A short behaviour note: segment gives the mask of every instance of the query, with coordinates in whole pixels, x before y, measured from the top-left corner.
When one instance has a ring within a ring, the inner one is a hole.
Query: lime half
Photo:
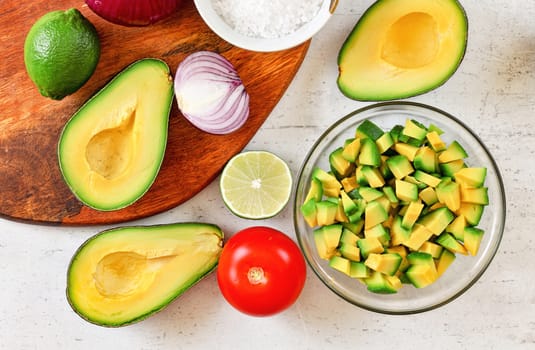
[[[223,201],[230,211],[238,216],[249,219],[262,219],[271,217],[279,213],[288,203],[292,189],[292,176],[287,163],[277,156],[267,151],[247,151],[238,154],[231,158],[222,171],[220,182],[220,188]]]

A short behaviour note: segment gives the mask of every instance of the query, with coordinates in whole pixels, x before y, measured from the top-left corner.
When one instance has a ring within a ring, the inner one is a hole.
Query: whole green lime
[[[100,42],[95,26],[74,7],[65,11],[52,11],[39,18],[33,25],[27,35],[24,47],[24,58],[26,69],[30,78],[36,85],[42,95],[56,100],[60,100],[78,90],[92,76],[100,57]]]

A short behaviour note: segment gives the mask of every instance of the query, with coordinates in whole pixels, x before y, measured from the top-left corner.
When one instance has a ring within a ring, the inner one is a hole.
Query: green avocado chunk
[[[68,267],[67,280],[67,298],[74,311],[87,321],[101,326],[118,327],[140,321],[162,309],[201,279],[215,269],[222,250],[224,234],[218,226],[205,223],[176,223],[163,225],[122,227],[104,231],[88,239],[75,253]]]
[[[156,59],[142,59],[128,66],[83,105],[66,124],[60,136],[58,147],[59,166],[65,182],[76,197],[86,205],[98,210],[107,211],[121,209],[135,202],[145,194],[154,182],[163,160],[167,142],[169,116],[174,94],[172,81],[168,65],[163,61]]]

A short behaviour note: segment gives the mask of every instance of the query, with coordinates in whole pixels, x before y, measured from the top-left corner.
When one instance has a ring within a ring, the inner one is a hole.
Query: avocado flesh
[[[215,268],[222,250],[223,234],[219,227],[210,224],[198,223],[179,223],[163,225],[122,227],[101,232],[85,242],[74,255],[68,268],[67,281],[67,298],[74,311],[89,322],[108,327],[118,327],[142,320],[163,308]]]
[[[80,108],[65,125],[58,144],[58,153],[60,169],[66,183],[78,199],[89,207],[103,211],[120,209],[131,204],[143,196],[153,183],[159,171],[165,152],[167,140],[169,115],[173,97],[172,79],[167,64],[158,59],[141,59],[125,69]]]
[[[337,83],[343,94],[352,99],[366,101],[375,101],[399,99],[413,96],[433,90],[447,81],[460,65],[466,49],[468,26],[466,13],[457,0],[378,0],[362,16],[342,46],[338,58],[339,74]]]

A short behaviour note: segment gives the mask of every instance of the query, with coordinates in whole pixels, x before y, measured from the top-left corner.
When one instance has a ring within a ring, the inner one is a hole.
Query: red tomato
[[[258,226],[244,229],[231,237],[225,245],[221,254],[217,270],[217,278],[219,287],[225,299],[234,307],[241,312],[254,316],[269,316],[285,310],[295,302],[303,289],[306,277],[306,265],[302,253],[294,241],[280,231],[268,227]]]

